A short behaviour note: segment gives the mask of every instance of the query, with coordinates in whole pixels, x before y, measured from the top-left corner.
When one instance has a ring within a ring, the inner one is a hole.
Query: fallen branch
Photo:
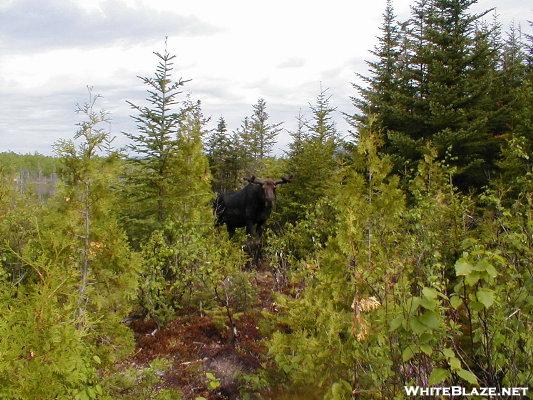
[[[194,363],[203,362],[207,361],[208,359],[208,357],[206,357],[202,359],[199,359],[191,361],[183,362],[178,365],[189,365]]]

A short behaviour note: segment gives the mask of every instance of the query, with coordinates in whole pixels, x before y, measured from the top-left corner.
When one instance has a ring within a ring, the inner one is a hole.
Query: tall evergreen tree
[[[273,147],[276,142],[276,138],[278,134],[282,129],[280,127],[281,123],[270,124],[268,121],[269,115],[266,110],[266,102],[264,99],[260,98],[256,104],[252,106],[253,110],[250,120],[250,124],[251,134],[249,144],[251,152],[253,153],[255,158],[261,160],[267,157],[271,152]]]
[[[211,131],[211,134],[207,142],[207,152],[213,181],[212,182],[213,189],[217,192],[225,192],[232,189],[232,183],[235,179],[233,178],[235,165],[234,160],[236,154],[233,154],[233,148],[230,136],[228,136],[226,123],[223,117],[220,117],[216,128]]]
[[[469,9],[476,0],[437,0],[433,1],[419,0],[412,9],[413,17],[406,23],[394,44],[399,45],[398,62],[392,66],[392,73],[386,75],[394,77],[393,102],[392,108],[382,110],[387,116],[377,114],[377,118],[387,137],[384,150],[394,156],[397,169],[420,158],[426,141],[432,141],[442,158],[447,157],[450,162],[457,167],[457,182],[464,186],[481,186],[494,168],[494,161],[498,155],[498,147],[489,130],[489,123],[496,110],[487,109],[487,102],[490,98],[494,75],[495,50],[489,38],[491,30],[479,28],[481,19],[488,11],[477,14],[470,13]],[[366,99],[374,98],[373,103],[385,102],[392,97],[385,87],[378,87],[374,67],[368,80],[372,83],[364,93]],[[387,66],[387,52],[375,52],[379,56],[376,65]],[[392,18],[390,10],[384,13],[384,32],[390,26]],[[371,109],[367,106],[360,120],[367,118]],[[365,100],[355,104],[365,107]],[[388,48],[383,43],[378,49]]]
[[[224,118],[220,117],[215,128],[210,131],[210,134],[207,138],[206,143],[206,152],[209,158],[211,159],[216,157],[218,152],[223,148],[227,147],[227,143],[229,140],[227,134],[227,126]]]
[[[168,207],[171,211],[170,219],[181,224],[205,224],[210,222],[211,214],[210,204],[211,196],[211,175],[209,169],[209,163],[203,148],[203,139],[207,132],[207,125],[210,119],[203,116],[200,101],[193,101],[189,97],[183,103],[177,136],[177,148],[172,159],[172,166],[174,173],[172,193],[172,205]]]
[[[329,103],[330,98],[327,94],[327,89],[321,89],[316,99],[316,104],[309,104],[312,116],[310,121],[304,122],[301,116],[298,122],[300,131],[298,135],[300,142],[296,147],[293,142],[287,163],[287,175],[294,176],[291,184],[282,189],[283,193],[279,201],[280,214],[283,222],[294,222],[302,218],[311,206],[315,205],[325,195],[337,166],[336,153],[338,138],[332,115],[335,110]],[[302,130],[307,127],[308,133]]]
[[[126,198],[132,205],[128,219],[129,224],[144,232],[160,225],[169,214],[169,208],[172,203],[172,190],[175,186],[175,172],[172,160],[175,156],[178,143],[177,136],[182,112],[175,108],[179,102],[178,96],[182,93],[180,89],[187,81],[181,79],[172,82],[173,61],[176,56],[170,54],[166,48],[163,53],[154,52],[158,60],[154,77],[139,77],[148,88],[148,106],[137,105],[132,102],[127,102],[138,114],[132,117],[137,124],[137,133],[124,133],[131,141],[128,147],[131,152],[131,156],[128,160],[129,168],[126,174]]]
[[[289,145],[289,154],[293,156],[300,151],[304,142],[307,137],[308,133],[306,131],[306,127],[308,124],[302,112],[301,107],[296,117],[296,121],[297,125],[295,131],[288,131],[288,132],[292,139],[291,143]]]
[[[310,137],[317,140],[319,142],[324,144],[330,141],[337,142],[338,136],[333,118],[333,114],[336,110],[336,107],[332,107],[330,104],[331,95],[328,95],[328,88],[324,89],[321,87],[320,91],[316,99],[316,104],[309,104],[312,115],[312,120],[306,125],[309,131]]]
[[[434,5],[434,12],[429,15],[429,25],[426,34],[432,58],[428,65],[428,95],[426,100],[429,106],[427,117],[428,125],[427,136],[430,136],[442,156],[449,152],[452,161],[458,168],[458,182],[463,186],[479,186],[485,183],[493,168],[493,163],[497,156],[497,145],[492,141],[486,124],[489,116],[480,106],[490,84],[490,74],[484,74],[488,70],[486,61],[490,56],[490,50],[483,46],[476,46],[476,35],[488,35],[488,32],[480,32],[476,29],[478,21],[489,11],[478,14],[470,14],[469,9],[476,0],[435,0]]]
[[[351,97],[352,102],[360,112],[351,117],[351,123],[356,126],[361,123],[366,123],[370,115],[376,115],[381,125],[385,126],[389,129],[395,130],[397,125],[395,110],[397,101],[398,79],[397,69],[400,60],[401,48],[400,44],[401,40],[399,27],[397,24],[391,0],[387,0],[386,8],[383,17],[383,22],[380,28],[381,34],[378,38],[378,43],[370,53],[374,56],[375,60],[366,62],[369,68],[368,75],[357,74],[366,86],[352,84],[360,96]]]
[[[252,124],[250,119],[247,115],[242,121],[240,126],[234,131],[232,143],[235,155],[239,160],[240,170],[241,168],[240,174],[243,176],[248,175],[256,175],[260,167],[261,162],[258,156],[258,140],[252,128]]]
[[[506,36],[502,46],[500,63],[501,67],[498,77],[498,100],[500,104],[499,113],[499,127],[498,134],[508,134],[515,130],[515,124],[520,122],[515,117],[524,104],[519,97],[527,77],[526,55],[524,50],[520,31],[512,24]]]

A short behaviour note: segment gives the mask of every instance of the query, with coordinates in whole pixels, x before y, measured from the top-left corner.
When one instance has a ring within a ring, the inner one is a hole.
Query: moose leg
[[[263,223],[258,223],[257,226],[256,233],[257,231],[257,236],[260,238],[262,238],[263,233],[264,229],[264,227]]]
[[[227,225],[227,230],[230,238],[234,236],[236,229],[236,227],[231,225]]]
[[[255,235],[255,226],[253,222],[251,221],[247,221],[246,224],[246,233],[252,237],[256,236]]]

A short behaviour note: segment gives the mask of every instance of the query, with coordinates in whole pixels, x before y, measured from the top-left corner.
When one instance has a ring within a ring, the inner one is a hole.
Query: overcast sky
[[[126,100],[143,105],[145,89],[137,76],[150,76],[158,60],[151,52],[163,50],[164,38],[167,34],[169,51],[176,54],[175,78],[193,79],[184,88],[196,99],[201,99],[205,115],[212,117],[212,127],[220,116],[224,116],[231,130],[236,129],[243,117],[251,113],[251,106],[260,97],[265,98],[272,122],[284,121],[284,128],[293,129],[300,106],[305,113],[322,86],[330,88],[331,102],[337,109],[336,119],[339,130],[347,130],[341,112],[353,112],[348,96],[355,94],[350,83],[357,80],[356,73],[365,74],[368,51],[375,45],[386,0],[363,1],[337,0],[320,1],[280,0],[261,1],[249,0],[102,0],[83,1],[55,0],[0,0],[0,151],[52,153],[52,145],[57,139],[72,137],[78,117],[75,113],[76,103],[83,103],[87,97],[87,84],[104,97],[99,104],[112,114],[111,130],[120,146],[125,143],[121,132],[134,130]],[[528,31],[527,20],[533,18],[533,7],[526,0],[479,0],[475,10],[495,7],[505,30],[514,21]],[[408,17],[410,0],[395,0],[394,5],[400,20]],[[277,152],[287,144],[288,136],[282,132]]]

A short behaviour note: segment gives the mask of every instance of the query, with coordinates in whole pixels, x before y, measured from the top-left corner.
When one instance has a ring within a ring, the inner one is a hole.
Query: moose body
[[[256,234],[261,236],[263,231],[263,227],[271,212],[276,195],[275,193],[276,185],[283,184],[289,182],[289,178],[284,178],[278,182],[271,179],[259,180],[252,176],[246,180],[249,182],[244,188],[237,192],[218,195],[214,203],[214,207],[217,220],[217,225],[225,224],[231,237],[235,232],[236,228],[245,227],[247,234],[253,236]]]

